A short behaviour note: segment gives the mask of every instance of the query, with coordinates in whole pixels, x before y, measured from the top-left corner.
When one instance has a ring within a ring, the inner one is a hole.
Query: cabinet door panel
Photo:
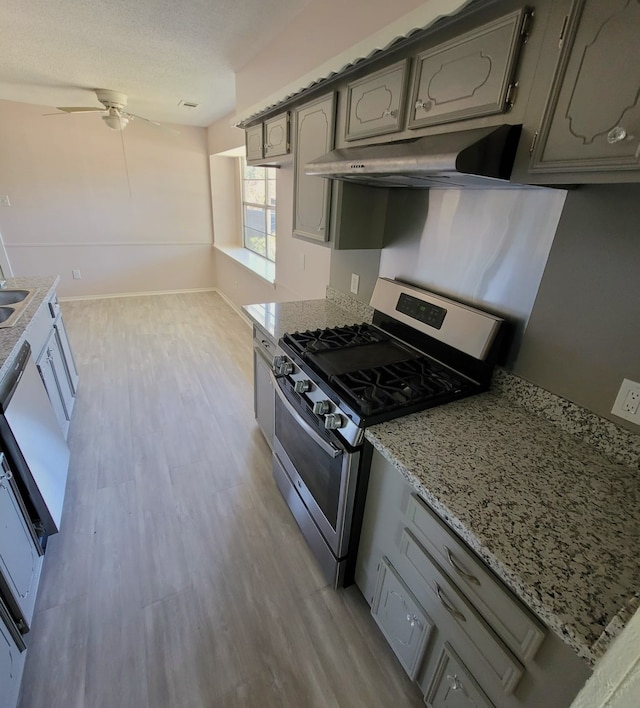
[[[30,624],[33,613],[42,559],[33,539],[11,481],[5,478],[0,479],[0,569],[2,576],[27,623]],[[7,474],[5,456],[1,457],[0,476]]]
[[[406,587],[386,558],[383,558],[380,563],[377,586],[371,613],[409,677],[415,679],[424,651],[426,644],[433,629],[433,624],[417,601]]]
[[[425,697],[425,702],[429,708],[493,708],[493,704],[489,700],[447,642],[444,647],[440,656],[434,677]]]
[[[412,92],[409,128],[416,128],[475,117],[501,113],[508,109],[508,90],[514,71],[521,42],[521,30],[525,11],[519,10],[444,44],[420,53],[417,58],[417,68]]]
[[[254,412],[255,418],[265,437],[270,447],[273,447],[274,427],[275,422],[274,401],[274,391],[270,376],[270,368],[258,349],[254,347]]]
[[[289,153],[289,111],[281,115],[266,121],[264,125],[264,154],[265,158],[285,155]]]
[[[246,158],[248,162],[263,159],[263,125],[261,122],[259,125],[253,126],[245,130],[246,152]]]
[[[557,70],[539,137],[532,156],[531,168],[533,172],[620,170],[634,170],[640,168],[640,65],[629,53],[629,49],[637,44],[640,24],[640,4],[635,0],[612,0],[606,3],[581,0],[574,4],[574,9],[565,37],[565,49]]]
[[[331,195],[331,180],[323,178],[306,175],[304,171],[305,165],[330,151],[334,146],[335,116],[335,94],[332,93],[296,109],[296,131],[294,173],[294,234],[320,241],[326,241],[329,237],[328,223]]]
[[[78,379],[78,374],[65,327],[61,315],[54,325],[57,340],[62,356],[65,372],[67,376],[72,394],[76,394]]]
[[[24,644],[21,638],[10,631],[8,623],[10,620],[6,609],[0,599],[0,699],[2,707],[11,708],[16,705],[18,696],[25,658]]]
[[[350,140],[396,132],[400,130],[403,123],[408,60],[404,60],[380,71],[349,84],[347,88],[347,121],[345,139]]]

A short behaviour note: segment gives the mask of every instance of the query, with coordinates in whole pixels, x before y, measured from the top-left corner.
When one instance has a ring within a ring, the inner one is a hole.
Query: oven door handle
[[[316,431],[303,419],[288,400],[279,385],[275,376],[271,373],[270,375],[274,389],[287,411],[295,420],[300,426],[312,439],[318,445],[328,454],[333,458],[338,457],[342,451],[320,437]]]

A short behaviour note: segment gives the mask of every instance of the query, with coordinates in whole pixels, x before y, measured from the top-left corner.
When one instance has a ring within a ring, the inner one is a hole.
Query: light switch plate
[[[351,291],[353,294],[357,294],[359,289],[359,275],[354,273],[352,273],[351,278]]]
[[[640,383],[634,382],[628,379],[624,379],[611,412],[615,415],[640,425]]]

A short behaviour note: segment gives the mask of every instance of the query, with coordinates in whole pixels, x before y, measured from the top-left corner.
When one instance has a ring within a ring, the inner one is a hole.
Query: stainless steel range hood
[[[304,167],[306,174],[385,187],[444,188],[464,187],[487,188],[502,188],[516,186],[508,182],[512,168],[522,125],[503,125],[496,127],[482,128],[434,135],[396,142],[336,149]]]

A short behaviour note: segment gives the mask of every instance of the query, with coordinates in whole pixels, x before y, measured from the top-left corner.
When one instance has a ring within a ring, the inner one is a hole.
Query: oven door
[[[275,379],[275,428],[274,451],[276,458],[333,555],[337,560],[347,555],[360,452],[347,449],[341,441],[325,431],[321,421],[311,412],[299,396],[280,385],[282,379]]]

